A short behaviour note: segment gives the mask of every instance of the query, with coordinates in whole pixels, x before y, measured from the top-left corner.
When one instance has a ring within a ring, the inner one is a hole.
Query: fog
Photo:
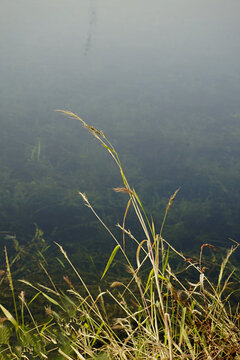
[[[62,194],[71,188],[92,189],[96,199],[104,198],[103,193],[96,195],[100,185],[105,184],[108,189],[119,184],[114,170],[108,166],[103,169],[104,158],[98,161],[94,145],[86,140],[80,125],[65,119],[55,109],[68,109],[83,117],[85,121],[102,129],[108,134],[123,158],[123,163],[129,171],[130,180],[134,182],[145,202],[156,215],[166,199],[180,186],[179,208],[171,220],[173,225],[169,231],[174,239],[174,231],[179,233],[179,227],[171,231],[176,224],[188,222],[197,233],[201,227],[203,237],[212,236],[216,240],[220,233],[225,238],[239,235],[239,208],[236,197],[239,196],[240,2],[238,0],[1,0],[1,12],[0,12],[0,125],[1,125],[1,162],[5,175],[2,174],[2,194],[9,188],[9,195],[2,195],[7,204],[19,200],[19,206],[2,215],[2,229],[12,228],[23,221],[40,222],[39,226],[45,226],[44,215],[37,219],[31,214],[49,206],[48,201],[53,196],[52,192],[59,185]],[[37,204],[34,209],[33,202],[37,195],[32,197],[30,195],[35,183],[45,176],[46,187],[52,195],[46,196],[46,204]],[[19,190],[19,182],[26,182],[31,190]],[[58,193],[59,201],[64,208],[71,200],[65,200]],[[52,227],[62,225],[61,216],[53,221]],[[21,202],[17,194],[13,200],[10,193],[25,194]],[[37,178],[31,161],[36,160]],[[186,237],[186,231],[181,233],[189,242],[193,235]],[[54,178],[55,183],[50,186],[47,182]],[[28,219],[17,218],[24,213]],[[199,225],[199,216],[203,216],[203,222]],[[10,186],[9,179],[17,181]],[[39,153],[36,159],[36,150],[39,145]],[[195,207],[191,208],[190,201],[195,203]],[[193,216],[190,219],[187,208]]]
[[[151,106],[157,106],[160,114],[162,109],[172,110],[173,105],[182,109],[193,106],[203,107],[230,106],[238,102],[240,50],[238,38],[240,33],[239,15],[240,5],[238,1],[196,1],[192,0],[158,1],[115,1],[105,0],[100,2],[95,0],[65,1],[60,0],[42,1],[7,1],[1,0],[0,38],[1,54],[0,64],[1,78],[1,109],[6,113],[15,107],[30,108],[34,111],[52,112],[56,107],[69,108],[94,121],[95,117],[104,119],[110,117],[114,103],[115,112],[122,112],[125,117],[133,107],[151,118]]]

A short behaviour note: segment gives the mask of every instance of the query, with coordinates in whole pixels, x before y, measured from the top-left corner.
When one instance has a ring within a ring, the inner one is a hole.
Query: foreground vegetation
[[[231,298],[234,293],[233,275],[235,270],[228,266],[230,257],[239,245],[235,241],[220,265],[217,274],[212,281],[209,277],[204,255],[207,250],[218,251],[210,242],[202,244],[198,258],[190,258],[175,249],[163,236],[163,230],[168,212],[179,190],[170,197],[160,226],[148,217],[136,192],[129,184],[116,151],[103,132],[87,124],[75,114],[64,110],[65,114],[81,122],[109,153],[117,164],[123,181],[123,186],[113,190],[129,197],[122,223],[117,225],[121,232],[121,239],[115,236],[99,216],[84,193],[79,192],[86,206],[90,209],[113,239],[115,246],[104,269],[101,280],[106,278],[116,258],[120,255],[125,265],[125,272],[121,278],[112,279],[103,290],[101,281],[99,285],[98,293],[91,291],[61,245],[56,243],[64,261],[68,263],[73,273],[78,279],[78,284],[65,276],[66,290],[56,284],[47,270],[42,256],[41,266],[47,278],[47,283],[31,282],[27,279],[22,279],[21,283],[35,293],[27,300],[24,290],[17,296],[13,282],[8,254],[5,247],[6,273],[2,273],[1,284],[7,279],[12,295],[12,310],[5,305],[0,304],[2,315],[0,327],[0,359],[100,359],[104,360],[117,359],[121,360],[142,359],[240,359],[240,332],[239,328],[240,316],[238,304],[231,302]],[[130,208],[133,208],[144,237],[138,240],[126,227],[126,219]],[[136,247],[135,259],[130,258],[126,250],[129,241],[134,243]],[[170,257],[177,258],[181,266],[181,271],[172,268]],[[44,310],[41,314],[35,313],[33,307],[36,302],[43,304]]]

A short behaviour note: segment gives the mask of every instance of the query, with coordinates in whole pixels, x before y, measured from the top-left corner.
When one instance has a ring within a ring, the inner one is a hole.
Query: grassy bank
[[[155,223],[147,214],[134,188],[129,184],[121,164],[118,154],[103,132],[87,124],[75,114],[64,110],[63,113],[82,123],[83,127],[91,133],[109,153],[118,167],[123,183],[122,187],[113,189],[128,198],[122,221],[117,225],[121,232],[121,237],[116,237],[95,211],[85,194],[78,192],[85,204],[111,236],[115,245],[102,274],[97,295],[91,291],[61,245],[56,242],[56,247],[78,281],[73,283],[70,277],[63,277],[67,288],[63,289],[55,283],[42,261],[41,266],[46,276],[46,283],[34,283],[22,278],[21,283],[33,290],[35,294],[27,300],[24,291],[16,294],[6,247],[5,250],[6,272],[2,274],[1,282],[7,280],[12,295],[13,311],[6,306],[0,305],[2,313],[0,328],[0,359],[92,359],[104,360],[117,359],[121,360],[160,359],[240,359],[240,334],[239,327],[240,317],[238,305],[230,302],[234,287],[232,280],[235,273],[228,260],[239,245],[235,240],[220,264],[213,280],[208,277],[208,269],[205,262],[205,252],[209,250],[216,253],[217,249],[211,243],[204,243],[195,258],[188,258],[182,253],[176,250],[163,236],[163,230],[167,215],[177,195],[178,189],[169,199],[160,225]],[[138,224],[144,234],[143,239],[137,239],[126,227],[126,221],[130,207],[134,210]],[[123,277],[114,279],[110,282],[105,280],[115,260],[120,255],[125,266]],[[133,242],[136,247],[136,256],[133,262],[125,251],[127,242]],[[181,265],[181,271],[176,272],[169,260],[173,255]],[[33,312],[35,302],[42,302],[42,316]]]

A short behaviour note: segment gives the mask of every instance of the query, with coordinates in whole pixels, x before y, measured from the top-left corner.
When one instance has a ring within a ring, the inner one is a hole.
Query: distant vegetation
[[[155,129],[149,129],[147,124],[127,129],[127,123],[119,125],[117,144],[130,179],[135,185],[147,209],[156,221],[160,220],[169,196],[174,192],[176,188],[181,187],[178,200],[168,218],[164,229],[177,248],[187,250],[190,243],[196,250],[204,242],[210,241],[217,246],[225,247],[228,238],[237,238],[239,234],[239,177],[240,135],[237,131],[240,117],[238,114],[220,114],[213,117],[190,114],[188,119],[177,113],[175,119],[161,118]],[[62,119],[39,122],[38,118],[29,120],[20,118],[18,123],[14,117],[1,120],[0,165],[0,230],[9,231],[16,234],[20,243],[29,242],[34,232],[34,222],[43,230],[47,238],[53,240],[61,239],[69,248],[76,240],[79,246],[95,249],[95,239],[88,236],[92,228],[98,228],[96,220],[86,213],[77,195],[77,191],[84,189],[94,201],[94,205],[108,223],[114,224],[119,218],[124,201],[121,197],[113,194],[111,188],[119,183],[118,175],[112,164],[106,161],[106,156],[97,151],[96,144],[87,142],[76,124]],[[100,229],[98,236],[98,242],[101,248],[109,248],[104,234]],[[129,217],[129,226],[134,226],[134,222]],[[5,245],[5,240],[0,236],[1,243]]]
[[[2,232],[2,237],[13,246],[11,257],[6,246],[3,255],[7,270],[0,270],[0,292],[6,295],[6,299],[1,299],[0,306],[2,314],[0,326],[0,359],[6,360],[21,359],[93,360],[192,359],[239,359],[240,347],[240,322],[239,306],[234,300],[234,295],[239,296],[235,289],[235,268],[230,262],[231,257],[240,245],[232,239],[230,249],[224,256],[213,243],[203,241],[199,248],[199,253],[189,257],[175,247],[166,235],[172,226],[166,227],[167,217],[179,194],[177,189],[166,202],[162,220],[155,222],[148,214],[135,190],[129,183],[118,154],[103,132],[87,124],[75,114],[67,111],[62,112],[79,121],[101,144],[114,160],[121,175],[123,185],[114,189],[117,197],[127,197],[127,204],[118,227],[118,235],[107,225],[101,215],[101,211],[92,206],[85,193],[77,193],[115,244],[108,259],[102,268],[101,278],[95,286],[88,285],[60,242],[55,245],[60,251],[50,259],[46,255],[49,250],[48,244],[43,237],[43,232],[37,228],[34,238],[23,246],[18,241],[15,235],[8,232]],[[56,283],[51,272],[52,262],[58,263],[58,273],[63,272],[63,283]],[[30,154],[30,162],[34,159],[34,163],[41,160],[41,145],[39,141]],[[23,187],[14,200],[20,206],[26,200],[26,207],[31,205],[27,202],[28,191],[24,195]],[[128,216],[135,217],[135,232],[128,230],[127,223]],[[174,215],[176,218],[179,210],[192,206],[191,211],[198,209],[185,200]],[[129,242],[135,245],[129,248],[135,250],[135,256],[128,255]],[[22,289],[20,293],[16,284],[15,276],[19,278]],[[184,230],[181,225],[173,224],[176,232]],[[88,265],[94,267],[96,262],[89,256]],[[28,182],[31,196],[35,185]],[[42,195],[46,195],[47,186],[42,188]],[[42,275],[34,278],[33,270]],[[139,239],[135,234],[142,234]],[[215,273],[210,275],[213,267]],[[56,189],[52,183],[52,189]]]

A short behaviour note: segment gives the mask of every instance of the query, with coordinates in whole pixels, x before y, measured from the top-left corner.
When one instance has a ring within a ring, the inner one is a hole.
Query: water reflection
[[[84,132],[80,124],[64,119],[53,111],[57,108],[64,108],[77,113],[90,124],[104,130],[119,151],[131,181],[149,210],[159,220],[170,195],[181,185],[181,189],[166,229],[174,244],[198,244],[204,239],[224,242],[227,237],[237,238],[240,234],[239,221],[240,203],[239,184],[240,164],[239,135],[240,51],[237,45],[240,31],[239,13],[240,3],[236,1],[208,0],[149,0],[106,0],[102,1],[92,0],[44,0],[37,2],[30,0],[1,0],[0,45],[2,50],[0,61],[0,127],[0,229],[21,233],[24,240],[31,232],[34,221],[49,234],[55,234],[59,238],[95,246],[94,231],[96,224],[87,211],[82,208],[76,195],[78,190],[89,193],[99,211],[114,225],[121,218],[124,201],[116,201],[111,188],[121,186],[121,180],[108,158]],[[91,229],[85,229],[85,222]]]

